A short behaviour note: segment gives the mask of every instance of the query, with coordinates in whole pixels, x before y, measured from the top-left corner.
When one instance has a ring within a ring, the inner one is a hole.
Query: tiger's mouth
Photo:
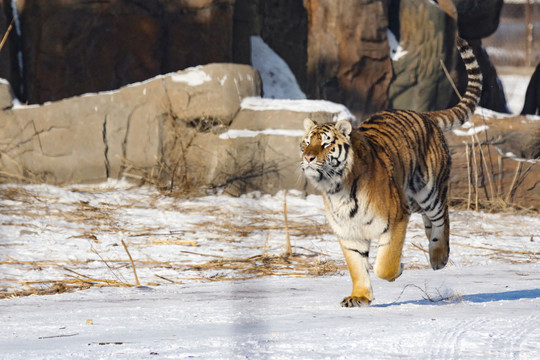
[[[308,180],[316,182],[320,182],[321,181],[325,178],[324,163],[320,163],[315,161],[309,162],[308,162],[304,160],[302,163],[302,168],[304,175]]]

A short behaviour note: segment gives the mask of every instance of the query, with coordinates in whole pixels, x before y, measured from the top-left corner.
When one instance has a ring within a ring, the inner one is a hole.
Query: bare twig
[[[285,190],[284,193],[283,211],[284,215],[285,226],[286,246],[286,252],[287,256],[291,256],[292,254],[292,249],[290,241],[289,230],[287,215],[287,205],[286,201],[287,195],[287,190]]]
[[[265,240],[263,249],[262,254],[263,258],[264,257],[266,252],[269,236],[269,232],[267,232]]]
[[[471,170],[469,146],[467,142],[462,142],[465,144],[466,150],[466,154],[467,174],[468,191],[467,206],[467,210],[470,210],[471,202],[472,188],[471,179],[472,175]]]
[[[505,200],[507,203],[510,202],[513,196],[515,190],[514,189],[516,185],[517,180],[520,174],[522,166],[522,162],[518,162],[514,176],[509,190],[506,196]]]
[[[478,180],[478,165],[476,157],[475,145],[475,141],[474,136],[471,136],[472,145],[471,149],[473,161],[474,176],[474,180],[475,200],[475,210],[479,210],[479,205],[478,207],[479,201]]]
[[[14,19],[13,17],[0,43],[0,51],[1,51],[12,29],[14,23]]]
[[[495,200],[495,192],[493,186],[493,179],[491,175],[492,175],[489,168],[485,158],[486,157],[482,148],[482,145],[477,134],[475,134],[476,139],[479,146],[482,163],[485,169],[485,171],[487,175],[489,186],[490,186],[491,200]]]
[[[457,88],[454,81],[453,80],[446,67],[442,59],[440,59],[440,63],[443,70],[453,89],[456,94],[459,98],[461,101],[462,97]]]
[[[140,284],[139,280],[137,275],[136,268],[131,255],[129,251],[128,250],[127,246],[123,240],[121,240],[121,242],[130,260],[136,283],[137,286],[141,285]]]

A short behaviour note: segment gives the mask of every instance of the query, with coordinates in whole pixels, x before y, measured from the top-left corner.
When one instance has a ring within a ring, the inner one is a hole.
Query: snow
[[[212,79],[206,72],[201,69],[201,66],[186,68],[182,73],[175,73],[171,75],[172,81],[185,83],[190,86],[198,86],[203,84],[212,80]]]
[[[466,130],[462,129],[457,129],[453,130],[453,133],[458,136],[471,136],[488,130],[490,126],[484,125],[480,125],[482,126],[471,127]]]
[[[230,139],[246,137],[255,137],[259,135],[272,135],[283,136],[300,137],[304,135],[305,131],[301,130],[287,129],[267,129],[258,131],[245,129],[240,130],[236,129],[231,129],[226,132],[219,135],[219,139]]]
[[[392,61],[398,61],[409,52],[403,49],[401,45],[397,40],[393,32],[389,29],[388,28],[387,33],[390,50],[390,54]]]
[[[502,74],[498,76],[503,86],[508,108],[514,114],[520,114],[523,107],[526,92],[530,79],[531,75],[511,74]]]
[[[305,95],[300,88],[294,75],[285,61],[278,55],[258,36],[251,36],[251,60],[252,66],[256,68],[260,73],[263,85],[264,98],[287,99],[306,99]]]
[[[261,111],[284,110],[296,112],[322,112],[335,113],[333,121],[346,120],[353,120],[356,118],[344,105],[325,100],[305,100],[283,99],[271,99],[255,97],[247,97],[242,100],[241,105],[241,109],[256,111]]]
[[[175,198],[148,186],[136,187],[125,181],[110,181],[104,184],[57,187],[49,185],[0,185],[0,287],[10,291],[39,286],[38,281],[65,280],[84,277],[134,284],[134,275],[122,239],[134,260],[141,286],[104,287],[52,295],[0,299],[0,358],[12,359],[185,358],[345,358],[458,358],[462,359],[495,358],[537,359],[540,355],[540,274],[539,255],[540,223],[537,216],[518,214],[491,214],[459,210],[451,210],[452,232],[451,263],[443,270],[432,272],[422,248],[427,248],[421,217],[414,215],[409,225],[404,252],[405,272],[392,284],[372,276],[375,300],[369,308],[341,309],[340,300],[350,292],[350,281],[338,243],[326,224],[321,196],[291,191],[272,196],[255,193],[236,198],[221,195]],[[238,261],[283,254],[285,241],[283,202],[286,198],[288,225],[293,251],[304,261],[286,263],[271,276],[263,276],[255,270],[245,271]],[[320,277],[311,274],[298,264],[310,261],[333,264],[338,269]],[[376,244],[373,245],[371,262],[376,254]],[[226,266],[234,258],[237,266]],[[225,266],[206,266],[219,262]]]

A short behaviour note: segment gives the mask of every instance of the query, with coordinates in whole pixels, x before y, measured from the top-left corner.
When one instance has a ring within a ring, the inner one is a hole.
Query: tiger
[[[377,252],[373,270],[378,277],[393,282],[403,273],[401,258],[409,217],[414,212],[421,213],[429,246],[429,259],[432,269],[437,270],[444,268],[448,262],[450,249],[449,236],[448,187],[451,157],[443,132],[458,128],[469,120],[478,105],[482,91],[482,73],[471,48],[467,42],[458,36],[456,40],[456,46],[466,67],[468,81],[465,94],[455,106],[444,110],[425,112],[417,112],[409,110],[385,110],[371,115],[355,129],[348,120],[319,124],[308,118],[303,121],[305,132],[300,145],[302,172],[309,182],[321,192],[328,221],[338,238],[352,281],[352,293],[341,301],[341,307],[368,306],[374,300],[369,271],[369,256],[371,240],[378,239]]]

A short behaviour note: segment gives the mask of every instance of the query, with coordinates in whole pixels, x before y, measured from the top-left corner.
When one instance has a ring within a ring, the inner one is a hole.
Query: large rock
[[[6,42],[0,51],[0,78],[6,79],[11,82],[13,80],[11,70],[12,55],[12,50],[9,42]],[[10,24],[11,18],[7,16],[8,10],[2,2],[0,2],[0,40],[6,33]],[[10,31],[10,36],[15,36],[11,33]],[[12,27],[12,31],[14,32]]]
[[[482,44],[481,40],[469,40],[469,43],[474,52],[483,75],[483,84],[482,95],[480,101],[480,106],[501,113],[510,113],[507,105],[503,87],[497,73],[496,69],[491,61],[489,56]],[[457,78],[456,84],[461,94],[464,94],[467,86],[467,73],[463,61],[459,58],[456,68]],[[452,92],[450,105],[456,104],[459,100],[458,95]]]
[[[0,78],[0,110],[8,109],[9,108],[13,106],[13,95],[10,84],[7,80]]]
[[[524,104],[521,113],[522,115],[529,114],[533,114],[540,115],[540,62],[536,68],[531,78],[527,87]]]
[[[468,39],[476,39],[478,40],[489,36],[497,30],[499,24],[501,12],[504,0],[453,0],[457,9],[458,15],[458,23],[459,31],[462,37]]]
[[[245,97],[260,95],[260,79],[256,70],[246,65],[214,64],[159,77],[109,93],[92,94],[36,106],[17,107],[0,113],[2,126],[0,130],[0,168],[3,177],[61,184],[76,182],[102,181],[109,177],[136,176],[153,176],[157,179],[162,172],[165,179],[170,169],[163,169],[163,145],[168,140],[167,123],[173,123],[185,130],[200,131],[218,125],[228,125],[239,110],[241,100]]]
[[[344,104],[356,115],[361,118],[374,112],[388,107],[387,93],[392,73],[387,37],[387,25],[386,2],[381,0],[312,0],[306,2],[308,17],[308,56],[307,60],[308,96],[312,98],[325,99]]]
[[[24,71],[23,94],[17,84],[13,84],[18,96],[32,103],[42,103],[85,93],[116,89],[124,85],[147,79],[154,76],[201,64],[232,61],[232,25],[234,0],[138,1],[87,1],[67,0],[63,1],[34,1],[18,2],[19,6],[24,47],[23,51]]]
[[[167,167],[174,170],[171,176],[175,184],[181,184],[185,187],[194,186],[202,186],[221,190],[232,195],[237,195],[252,191],[261,191],[267,193],[274,193],[282,189],[297,189],[313,192],[299,170],[299,161],[300,157],[298,145],[304,133],[303,120],[308,117],[320,122],[328,122],[346,118],[354,122],[354,118],[344,106],[324,101],[302,100],[291,100],[287,101],[256,98],[245,98],[240,109],[229,128],[215,128],[203,133],[177,126],[177,123],[169,123],[169,142],[164,146]]]
[[[400,9],[392,9],[397,15],[399,27],[394,30],[399,47],[395,43],[392,56],[392,64],[394,73],[388,94],[390,107],[420,111],[437,110],[447,108],[449,104],[449,96],[453,91],[441,65],[442,60],[448,70],[453,70],[456,64],[455,36],[456,28],[454,21],[447,15],[433,2],[425,0],[403,0],[397,3]]]
[[[481,115],[475,115],[471,121],[463,127],[447,135],[452,155],[453,162],[450,182],[451,198],[462,202],[469,202],[474,209],[477,197],[480,206],[486,208],[497,207],[502,204],[515,204],[521,207],[540,210],[540,167],[538,163],[540,156],[540,118],[523,116],[503,117],[486,110],[480,110]]]

